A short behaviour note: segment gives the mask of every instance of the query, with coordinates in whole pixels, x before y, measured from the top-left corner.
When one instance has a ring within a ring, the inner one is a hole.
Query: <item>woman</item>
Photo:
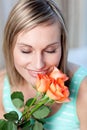
[[[7,99],[10,100],[9,98],[10,92],[7,90],[11,89],[11,93],[15,91],[22,91],[24,95],[25,99],[25,101],[29,98],[35,96],[36,92],[32,85],[35,85],[36,79],[38,73],[42,74],[46,74],[51,72],[54,66],[58,67],[60,70],[68,75],[70,80],[69,81],[68,86],[70,90],[70,97],[71,101],[68,103],[61,104],[57,104],[55,103],[52,107],[52,112],[50,117],[46,119],[45,129],[50,130],[56,130],[54,129],[63,130],[87,130],[87,99],[86,101],[87,95],[86,93],[87,89],[87,70],[79,66],[67,62],[67,40],[65,23],[61,13],[54,1],[50,0],[19,0],[18,2],[13,9],[10,14],[5,28],[4,37],[4,43],[3,45],[6,64],[6,70],[5,72],[1,72],[0,81],[1,85],[0,90],[1,88],[0,95],[1,95],[0,102],[0,118],[2,118],[4,113],[15,109],[8,107],[7,109],[6,102],[7,104]],[[9,78],[6,78],[6,74],[7,76]]]

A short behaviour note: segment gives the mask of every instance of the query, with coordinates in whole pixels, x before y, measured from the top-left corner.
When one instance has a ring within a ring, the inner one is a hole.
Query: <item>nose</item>
[[[37,53],[36,55],[35,53],[34,59],[31,59],[34,61],[34,65],[37,70],[40,70],[44,68],[45,66],[45,62],[44,55],[41,53]]]

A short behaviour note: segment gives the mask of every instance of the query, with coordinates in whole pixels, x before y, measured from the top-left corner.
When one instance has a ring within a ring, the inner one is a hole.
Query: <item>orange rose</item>
[[[59,103],[60,101],[60,103],[63,102],[68,102],[69,100],[68,95],[69,97],[69,91],[67,87],[63,85],[65,84],[64,83],[61,79],[57,79],[59,80],[55,80],[54,83],[53,81],[46,93],[48,96],[49,97]]]
[[[53,100],[55,100],[57,102],[64,102],[69,101],[68,95],[69,97],[69,92],[68,88],[64,85],[64,80],[65,82],[68,78],[68,77],[55,67],[54,67],[53,71],[48,75],[39,74],[38,77],[36,85],[37,90],[40,92],[46,93],[47,96]]]
[[[47,75],[39,74],[38,75],[38,76],[36,84],[36,89],[40,92],[41,92],[45,93],[48,89],[50,85],[50,80],[48,76]]]
[[[62,73],[58,68],[54,67],[53,71],[49,74],[49,76],[55,79],[56,79],[60,78],[64,81],[68,80],[68,76],[67,78],[66,74]]]

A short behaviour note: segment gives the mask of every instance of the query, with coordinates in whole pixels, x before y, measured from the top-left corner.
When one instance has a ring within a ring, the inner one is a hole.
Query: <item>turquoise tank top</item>
[[[87,77],[87,69],[83,67],[80,67],[75,73],[71,80],[70,84],[69,88],[70,86],[70,97],[71,101],[67,103],[63,103],[63,104],[60,109],[59,109],[57,113],[56,113],[52,116],[48,118],[46,118],[46,124],[44,126],[45,130],[80,130],[80,124],[76,111],[76,102],[79,88],[82,81],[85,77],[86,75]],[[5,112],[9,112],[13,110],[17,112],[20,118],[21,116],[22,115],[20,111],[19,112],[17,108],[16,110],[16,108],[13,104],[11,100],[10,94],[11,94],[10,90],[10,86],[8,80],[8,79],[6,76],[4,83],[3,98],[3,104],[5,111]]]

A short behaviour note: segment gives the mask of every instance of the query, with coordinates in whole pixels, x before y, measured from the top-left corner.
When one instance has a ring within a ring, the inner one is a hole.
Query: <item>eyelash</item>
[[[44,52],[51,53],[55,53],[56,51],[57,50],[53,50],[51,51],[46,51]]]
[[[56,51],[57,50],[54,50],[50,51],[44,51],[47,53],[55,53]],[[23,53],[28,54],[32,52],[33,51],[20,51]]]
[[[31,51],[21,51],[21,52],[26,54],[31,53]]]

